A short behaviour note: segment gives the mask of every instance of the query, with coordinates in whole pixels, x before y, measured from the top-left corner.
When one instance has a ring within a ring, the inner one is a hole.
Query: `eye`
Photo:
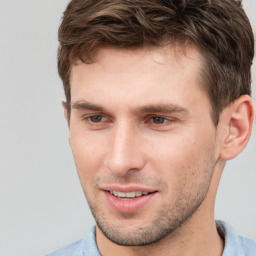
[[[162,117],[155,116],[151,118],[152,122],[155,124],[163,124],[167,122],[168,120],[166,118]]]
[[[104,117],[101,115],[94,115],[87,117],[88,120],[94,123],[98,123],[104,121]]]
[[[110,117],[104,114],[97,113],[93,114],[94,113],[89,113],[81,117],[81,121],[82,121],[85,128],[91,130],[102,130],[108,128],[111,123],[112,122]]]

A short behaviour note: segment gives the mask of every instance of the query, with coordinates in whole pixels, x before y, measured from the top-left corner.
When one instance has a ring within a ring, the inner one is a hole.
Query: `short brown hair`
[[[70,112],[70,68],[79,59],[86,63],[91,63],[93,52],[101,47],[110,46],[121,48],[135,48],[145,46],[160,46],[164,42],[173,43],[177,42],[185,44],[189,43],[194,45],[200,50],[206,65],[201,72],[204,83],[204,87],[210,99],[212,107],[212,116],[214,123],[218,125],[219,115],[223,109],[236,99],[245,94],[251,95],[251,66],[254,54],[254,40],[251,25],[241,5],[241,1],[233,0],[71,0],[64,13],[62,22],[59,29],[58,71],[63,83],[66,97],[68,112]]]

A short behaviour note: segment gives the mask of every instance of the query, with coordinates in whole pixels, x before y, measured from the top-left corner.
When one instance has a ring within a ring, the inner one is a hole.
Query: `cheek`
[[[181,135],[172,135],[168,137],[159,138],[159,137],[155,140],[151,137],[151,144],[148,148],[148,160],[152,159],[155,163],[160,164],[166,164],[170,166],[170,167],[176,164],[183,165],[190,159],[193,159],[195,154],[197,153],[197,142],[193,139],[195,138],[191,139],[187,136]]]
[[[103,151],[104,148],[102,143],[100,140],[96,140],[94,137],[73,131],[70,134],[70,144],[73,154],[78,174],[80,181],[83,186],[87,183],[92,183],[95,177],[98,173],[98,170],[100,170],[103,159],[104,152]]]
[[[152,140],[152,145],[148,152],[148,159],[153,169],[158,170],[162,177],[172,184],[178,183],[178,179],[187,180],[187,177],[191,177],[192,180],[194,176],[199,176],[209,164],[209,154],[212,159],[213,149],[213,137],[209,136],[204,138],[198,134],[191,133],[193,135],[183,134],[179,134],[174,136],[170,139],[165,138],[165,139],[160,140],[156,143]]]

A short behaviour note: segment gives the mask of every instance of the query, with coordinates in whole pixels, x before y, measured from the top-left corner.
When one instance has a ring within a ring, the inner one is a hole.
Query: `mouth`
[[[112,187],[114,188],[109,188],[105,190],[103,190],[104,192],[107,204],[115,211],[121,213],[134,213],[140,211],[140,210],[145,209],[146,206],[150,206],[153,199],[157,197],[158,191],[149,190],[147,191],[141,188],[121,188],[121,189],[117,187],[116,188]]]
[[[140,191],[124,192],[111,190],[107,192],[109,192],[109,193],[119,199],[124,200],[131,200],[131,199],[143,197],[153,193],[155,192],[146,192]]]

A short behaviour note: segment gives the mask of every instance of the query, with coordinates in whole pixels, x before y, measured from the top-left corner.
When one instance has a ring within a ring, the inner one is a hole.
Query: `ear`
[[[64,117],[68,122],[68,116],[67,107],[67,103],[64,101],[62,101],[62,105],[64,110]]]
[[[222,122],[224,122],[224,126],[226,127],[225,132],[222,139],[222,146],[220,154],[220,158],[224,160],[229,160],[234,158],[241,153],[246,146],[249,140],[251,134],[254,116],[254,110],[253,103],[251,97],[247,95],[243,95],[232,103],[227,109],[223,111]]]

